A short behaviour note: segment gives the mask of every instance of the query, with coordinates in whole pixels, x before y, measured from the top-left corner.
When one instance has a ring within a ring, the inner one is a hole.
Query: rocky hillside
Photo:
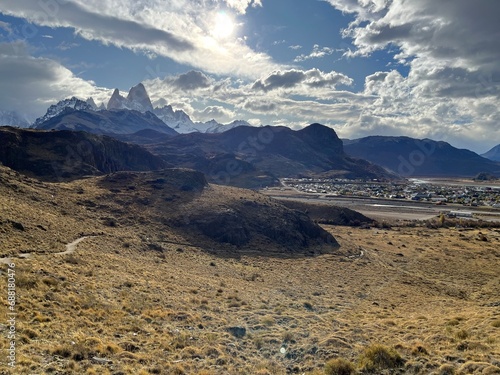
[[[50,181],[68,180],[91,175],[100,175],[113,172],[127,170],[144,171],[162,169],[170,166],[167,162],[151,154],[139,146],[124,143],[105,136],[100,136],[82,132],[64,131],[45,131],[7,127],[0,127],[0,163],[24,174]]]

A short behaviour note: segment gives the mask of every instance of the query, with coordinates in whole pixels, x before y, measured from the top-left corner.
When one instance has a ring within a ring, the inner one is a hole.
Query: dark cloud
[[[205,88],[210,87],[211,81],[206,75],[199,71],[189,71],[189,72],[182,74],[177,77],[172,81],[172,85],[181,90],[190,91],[201,88]]]
[[[249,100],[251,101],[247,101],[244,105],[244,109],[255,112],[262,113],[274,112],[277,108],[276,104],[272,102],[267,101],[255,100]]]
[[[282,88],[291,88],[305,80],[306,76],[304,72],[299,70],[290,70],[283,72],[280,71],[270,74],[264,81],[260,80],[254,83],[253,88],[267,92],[275,89]]]
[[[290,89],[302,84],[312,88],[334,87],[338,84],[344,84],[348,85],[353,82],[350,78],[343,74],[335,72],[326,73],[317,69],[313,69],[305,71],[294,69],[274,72],[263,80],[259,80],[254,83],[252,87],[253,89],[267,92],[278,89]]]
[[[193,45],[185,39],[166,31],[146,26],[134,21],[122,19],[89,11],[76,3],[67,1],[60,1],[44,2],[37,0],[3,0],[0,4],[0,12],[11,15],[23,17],[37,24],[47,26],[64,26],[74,28],[85,37],[110,41],[129,46],[145,47],[152,44],[159,44],[171,50],[179,52],[194,49]]]
[[[425,58],[432,67],[437,63],[473,70],[499,70],[498,62],[500,58],[500,24],[497,19],[500,12],[500,2],[488,0],[456,0],[450,1],[418,0],[406,1],[400,0],[386,1],[326,0],[340,10],[355,14],[356,19],[343,34],[350,37],[359,50],[354,52],[365,56],[378,49],[382,49],[390,45],[396,45],[401,48],[402,55]]]

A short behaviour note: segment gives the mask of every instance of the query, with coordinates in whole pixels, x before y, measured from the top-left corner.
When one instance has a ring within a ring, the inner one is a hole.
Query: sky
[[[340,137],[353,139],[370,135],[401,135],[447,141],[455,146],[483,153],[500,142],[500,1],[491,0],[124,0],[1,0],[0,8],[0,111],[17,111],[33,119],[44,114],[48,106],[73,95],[83,99],[92,96],[97,104],[107,103],[115,87],[125,96],[129,89],[140,82],[144,84],[155,106],[171,105],[186,112],[195,121],[216,120],[225,124],[237,119],[249,121],[253,125],[284,125],[296,130],[315,122],[333,127]]]

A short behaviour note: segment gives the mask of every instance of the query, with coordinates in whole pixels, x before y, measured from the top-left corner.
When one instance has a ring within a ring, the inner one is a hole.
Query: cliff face
[[[124,143],[105,136],[99,136],[81,132],[61,131],[43,131],[0,127],[0,162],[6,166],[21,173],[49,181],[69,180],[90,175],[99,175],[119,171],[133,170],[140,171],[158,170],[170,166],[166,162],[138,146]]]

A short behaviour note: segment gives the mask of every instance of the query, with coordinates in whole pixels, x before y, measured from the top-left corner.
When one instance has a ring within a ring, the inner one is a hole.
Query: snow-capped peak
[[[174,129],[179,133],[185,133],[198,132],[198,130],[194,127],[194,123],[190,118],[184,111],[180,110],[173,110],[172,106],[166,104],[166,106],[159,108],[158,107],[154,109],[154,114],[170,127]]]
[[[41,117],[36,119],[33,125],[35,128],[39,125],[48,120],[58,115],[67,108],[71,108],[77,110],[87,110],[92,111],[96,109],[93,106],[85,101],[79,99],[75,97],[71,97],[73,98],[63,100],[54,105],[51,105],[48,109],[45,115]]]

